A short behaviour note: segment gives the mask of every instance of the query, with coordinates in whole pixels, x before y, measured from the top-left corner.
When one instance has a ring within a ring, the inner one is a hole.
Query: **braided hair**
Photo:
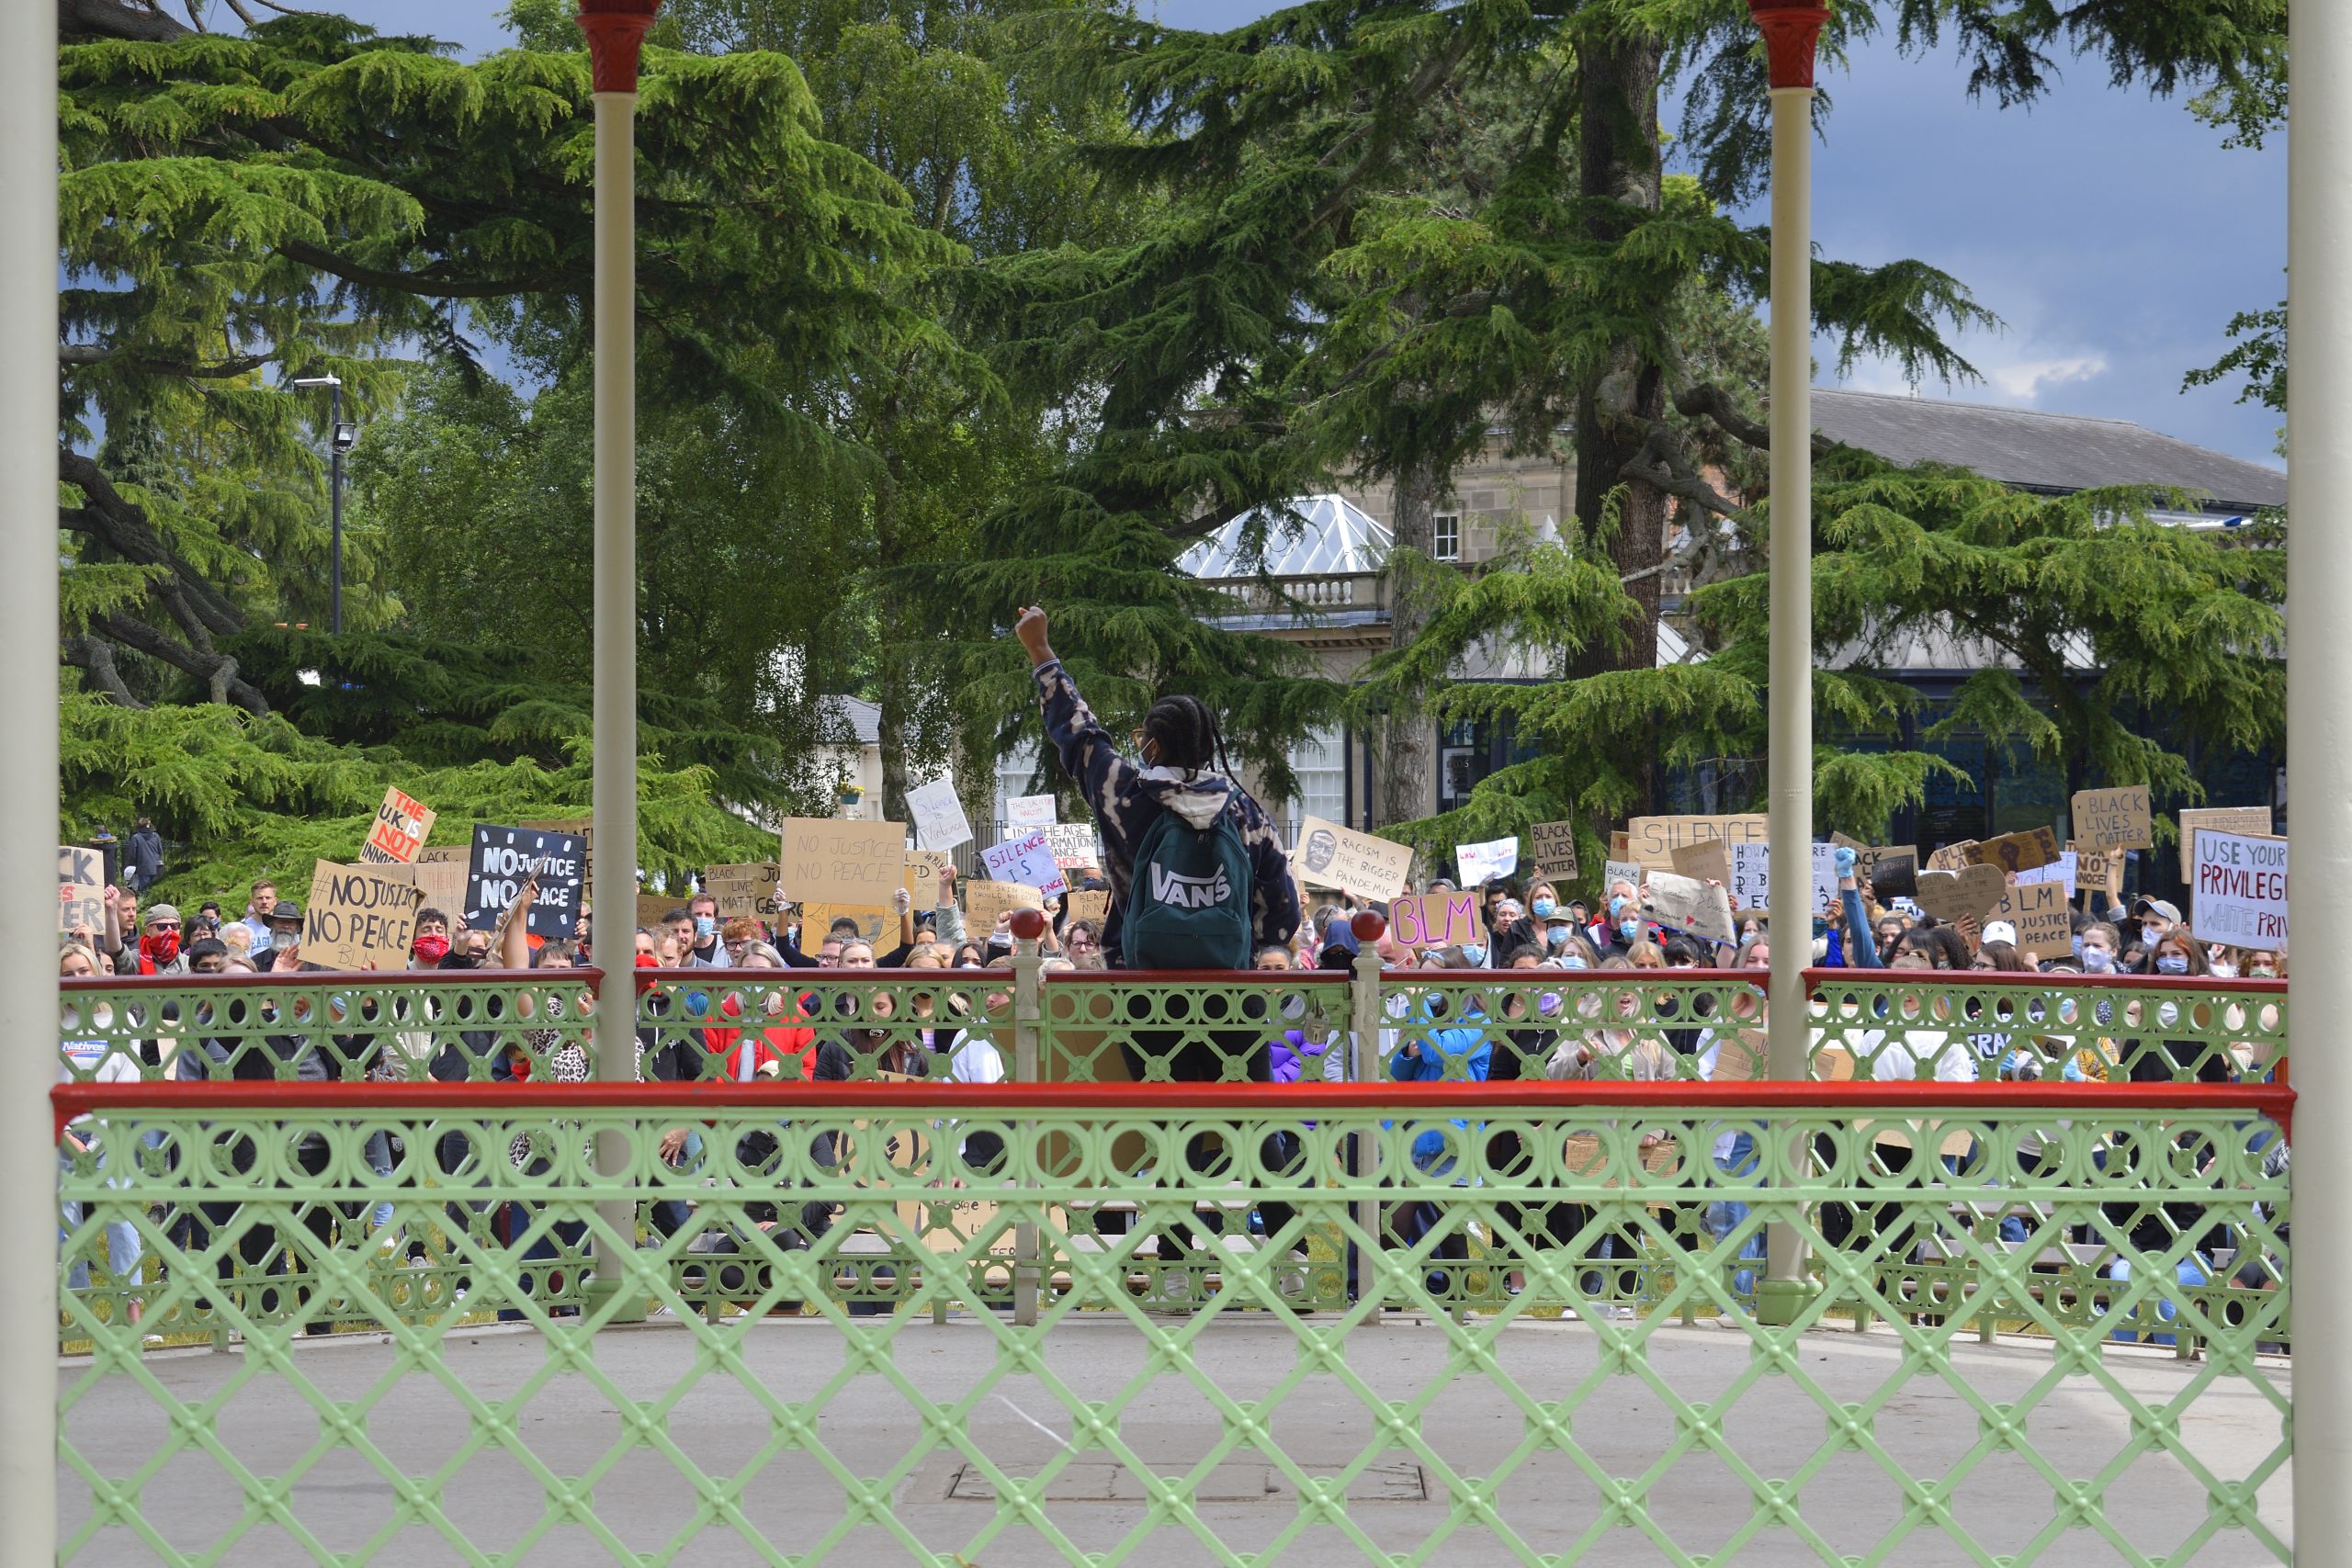
[[[1213,711],[1197,697],[1182,694],[1159,698],[1148,711],[1142,727],[1147,739],[1156,743],[1160,764],[1189,772],[1205,769],[1213,760],[1228,777],[1234,773],[1225,752],[1220,728]]]

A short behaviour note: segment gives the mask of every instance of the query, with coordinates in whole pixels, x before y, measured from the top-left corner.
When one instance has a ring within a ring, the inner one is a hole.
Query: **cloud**
[[[1989,387],[2005,400],[2030,406],[2036,402],[2043,389],[2092,379],[2109,369],[2106,355],[2093,352],[2056,357],[1976,361]]]

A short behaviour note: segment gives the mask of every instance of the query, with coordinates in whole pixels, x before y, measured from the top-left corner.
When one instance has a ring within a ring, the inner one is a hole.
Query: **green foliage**
[[[587,814],[593,790],[584,747],[553,765],[534,757],[423,767],[393,749],[339,744],[308,733],[281,715],[254,716],[222,705],[164,705],[135,710],[70,690],[61,699],[63,841],[85,841],[98,827],[119,829],[135,814],[150,815],[171,846],[169,874],[153,896],[192,905],[207,897],[239,898],[252,879],[266,875],[306,890],[313,862],[355,860],[386,787],[397,784],[437,810],[433,843],[467,843],[472,824]],[[718,775],[705,767],[671,767],[650,753],[641,762],[639,784],[641,863],[671,873],[774,852],[774,840],[713,802]]]

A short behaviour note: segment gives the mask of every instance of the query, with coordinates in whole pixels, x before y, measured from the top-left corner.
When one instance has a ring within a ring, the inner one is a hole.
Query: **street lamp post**
[[[1798,1080],[1809,1076],[1810,1018],[1803,975],[1810,953],[1810,863],[1813,825],[1810,378],[1811,123],[1815,51],[1828,12],[1815,0],[1748,0],[1768,51],[1772,140],[1770,289],[1769,629],[1769,847],[1773,897],[1768,1024],[1769,1077]],[[1804,1246],[1796,1226],[1776,1224],[1768,1231],[1768,1276],[1758,1286],[1758,1314],[1763,1322],[1792,1323],[1804,1292]]]
[[[325,376],[296,378],[291,385],[300,389],[328,388],[331,394],[330,434],[331,542],[331,586],[330,633],[338,636],[343,632],[342,592],[343,539],[343,491],[345,454],[356,441],[356,426],[342,418],[342,381],[338,376]]]

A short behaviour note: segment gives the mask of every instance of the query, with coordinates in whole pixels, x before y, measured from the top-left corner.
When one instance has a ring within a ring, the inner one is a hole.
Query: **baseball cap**
[[[2178,923],[2182,917],[2177,908],[2166,900],[2143,897],[2133,902],[2131,912],[2135,916],[2153,912],[2168,922]]]
[[[2016,928],[2011,922],[2004,920],[1995,920],[1984,926],[1982,934],[1984,942],[1999,942],[2016,945],[2018,939]]]
[[[151,926],[159,920],[169,920],[176,923],[182,921],[180,911],[174,906],[167,904],[156,904],[149,907],[146,912],[146,922]]]

